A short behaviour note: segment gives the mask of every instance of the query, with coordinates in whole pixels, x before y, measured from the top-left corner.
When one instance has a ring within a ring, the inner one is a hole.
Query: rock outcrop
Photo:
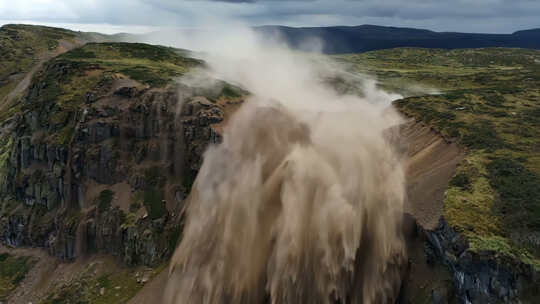
[[[406,210],[410,215],[406,216],[408,245],[408,250],[410,261],[408,277],[402,287],[402,302],[407,303],[494,303],[537,303],[540,292],[540,274],[531,266],[517,260],[497,255],[493,252],[478,252],[471,249],[465,237],[449,225],[444,217],[444,204],[445,192],[457,166],[464,156],[464,152],[455,143],[446,141],[428,125],[412,120],[402,126],[401,135],[407,144],[408,160],[407,168],[408,196]]]
[[[225,113],[221,106],[195,94],[196,90],[184,85],[170,85],[164,88],[153,88],[131,80],[121,75],[106,75],[81,97],[75,96],[67,100],[59,94],[57,81],[74,77],[79,73],[99,73],[99,67],[77,65],[70,62],[56,61],[51,63],[36,77],[26,96],[22,112],[3,124],[0,170],[0,241],[9,246],[46,247],[52,255],[64,260],[72,260],[82,255],[100,252],[120,256],[128,264],[154,265],[172,253],[181,232],[182,206],[202,162],[202,157],[207,145],[221,142],[221,136],[211,126],[223,120]]]
[[[426,246],[425,250],[428,263],[433,264],[438,263],[447,266],[453,278],[453,282],[458,303],[534,303],[538,300],[537,295],[540,278],[532,266],[515,260],[502,258],[498,260],[489,252],[479,253],[469,250],[466,240],[448,225],[442,218],[437,229],[429,231],[424,231],[426,238]]]

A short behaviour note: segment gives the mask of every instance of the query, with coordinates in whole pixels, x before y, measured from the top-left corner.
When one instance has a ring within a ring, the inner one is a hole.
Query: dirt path
[[[2,108],[0,108],[2,111],[4,107],[18,95],[24,92],[24,90],[28,87],[33,76],[42,66],[45,61],[46,60],[42,60],[29,71],[24,77],[11,92],[7,94],[7,95],[2,103]]]
[[[0,253],[8,253],[17,256],[27,256],[32,257],[38,260],[36,265],[31,269],[25,278],[17,288],[13,291],[8,299],[8,303],[19,304],[17,303],[26,304],[32,302],[33,299],[40,299],[52,282],[51,278],[55,272],[59,263],[55,258],[50,256],[45,250],[34,248],[12,248],[0,247]]]
[[[135,297],[130,300],[127,304],[147,304],[151,303],[154,304],[158,304],[163,303],[163,297],[164,291],[167,283],[169,270],[168,267],[163,270],[140,290]]]
[[[26,73],[24,77],[20,80],[16,86],[11,92],[6,95],[0,104],[0,111],[5,111],[9,106],[14,99],[25,91],[29,86],[33,77],[38,70],[42,67],[44,63],[53,58],[70,50],[83,45],[85,42],[80,40],[70,41],[64,40],[60,40],[57,48],[53,51],[40,54],[38,56],[39,61],[30,71]]]

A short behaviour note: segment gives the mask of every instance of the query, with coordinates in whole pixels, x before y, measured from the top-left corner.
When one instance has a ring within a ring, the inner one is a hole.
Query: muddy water
[[[304,114],[276,105],[262,107],[251,102],[238,111],[225,130],[223,143],[209,149],[191,195],[183,239],[172,260],[171,273],[166,292],[166,303],[337,303],[377,303],[395,300],[401,284],[400,269],[406,258],[401,229],[404,194],[404,172],[400,158],[383,135],[383,123],[380,127],[351,129],[346,122],[352,122],[362,114],[354,111]]]

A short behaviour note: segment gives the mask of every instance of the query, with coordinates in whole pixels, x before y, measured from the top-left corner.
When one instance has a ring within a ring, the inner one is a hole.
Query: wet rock
[[[86,94],[85,101],[88,104],[93,103],[98,100],[98,96],[96,92],[95,91],[91,91]]]
[[[102,122],[98,122],[93,124],[88,125],[86,133],[87,133],[89,143],[98,143],[108,139],[119,135],[119,129],[118,125]]]
[[[138,91],[137,88],[133,87],[122,87],[118,89],[113,93],[116,95],[124,97],[131,98],[136,96]]]
[[[431,231],[424,231],[426,238],[426,255],[429,261],[446,265],[453,274],[457,297],[460,303],[507,303],[529,288],[539,283],[534,271],[530,272],[524,270],[530,268],[517,261],[507,261],[512,264],[501,264],[489,253],[477,253],[467,250],[468,246],[464,244],[462,238],[442,219],[438,229]],[[519,283],[527,280],[528,287]]]
[[[25,169],[29,167],[31,159],[32,159],[32,153],[30,139],[29,137],[24,137],[26,138],[21,138],[19,142],[20,146],[20,159],[21,167]]]
[[[185,188],[183,187],[177,187],[175,191],[175,200],[179,203],[183,201],[187,196],[187,192]]]
[[[436,290],[432,290],[432,303],[435,304],[443,304],[443,298],[441,294]]]

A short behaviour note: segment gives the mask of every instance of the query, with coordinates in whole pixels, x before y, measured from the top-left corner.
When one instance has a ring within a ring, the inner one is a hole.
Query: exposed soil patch
[[[9,93],[5,97],[0,104],[0,111],[4,111],[13,99],[24,92],[29,86],[34,75],[43,65],[48,60],[66,52],[76,47],[80,46],[84,44],[84,42],[80,40],[70,41],[64,40],[60,40],[58,46],[55,51],[47,52],[38,55],[39,60],[37,64],[27,73],[24,76],[18,83],[14,89]]]
[[[40,298],[48,289],[51,285],[52,281],[52,277],[57,276],[57,267],[59,263],[56,258],[52,257],[45,251],[41,249],[31,248],[12,248],[0,247],[0,253],[8,253],[15,256],[28,256],[36,259],[37,263],[32,268],[25,278],[15,290],[11,294],[7,302],[12,304],[22,303],[26,304]]]
[[[168,267],[163,270],[152,280],[148,283],[138,292],[136,296],[129,301],[128,304],[133,304],[162,303],[163,299],[163,295],[165,291],[165,287],[167,283],[169,275],[169,271]]]
[[[406,165],[407,197],[405,204],[405,212],[411,216],[406,216],[406,234],[409,265],[407,278],[403,282],[401,293],[401,299],[410,303],[431,303],[440,300],[435,303],[445,303],[453,300],[454,293],[451,275],[445,267],[439,264],[430,264],[425,254],[425,236],[418,227],[419,226],[426,230],[432,230],[437,228],[444,211],[444,195],[449,183],[455,172],[457,166],[465,156],[465,152],[454,143],[445,141],[442,137],[428,126],[411,120],[401,127],[402,138],[407,144],[407,161]]]
[[[405,139],[408,145],[408,157],[406,166],[407,184],[407,199],[405,205],[405,212],[409,213],[417,220],[418,224],[427,229],[435,229],[443,212],[443,205],[444,193],[448,186],[450,180],[454,174],[457,166],[464,156],[464,152],[454,143],[447,142],[429,127],[423,124],[411,121],[402,126],[402,135]]]

